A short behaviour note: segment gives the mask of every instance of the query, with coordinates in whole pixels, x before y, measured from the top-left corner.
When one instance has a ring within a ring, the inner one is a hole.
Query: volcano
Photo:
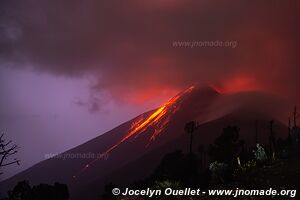
[[[275,131],[278,137],[285,136],[287,128],[281,121],[283,111],[285,107],[279,99],[271,95],[253,91],[223,94],[210,87],[191,86],[180,93],[158,108],[140,115],[102,135],[55,157],[45,160],[18,174],[2,182],[1,187],[3,191],[11,188],[21,180],[29,180],[31,184],[50,183],[58,182],[65,183],[70,187],[71,199],[99,199],[104,185],[111,182],[124,186],[149,175],[154,169],[165,154],[179,149],[185,151],[189,150],[189,136],[184,131],[184,125],[190,121],[197,121],[199,126],[194,135],[194,152],[201,145],[208,146],[220,134],[223,128],[229,125],[237,125],[240,129],[240,137],[250,143],[255,143],[255,125],[258,121],[259,143],[267,143],[269,134],[269,120],[275,120]]]

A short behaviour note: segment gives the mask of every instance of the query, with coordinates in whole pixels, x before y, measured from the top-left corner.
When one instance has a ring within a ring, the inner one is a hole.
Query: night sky
[[[278,95],[294,104],[300,101],[300,94],[298,88],[300,84],[299,28],[300,2],[296,0],[253,0],[249,1],[175,0],[154,0],[150,1],[132,0],[126,1],[74,0],[70,1],[52,0],[0,0],[0,88],[1,92],[0,111],[0,129],[7,132],[6,137],[11,139],[21,147],[18,157],[22,160],[22,165],[12,167],[5,172],[5,178],[43,159],[45,153],[59,153],[93,138],[143,112],[156,107],[190,84],[212,85],[225,92],[252,90],[258,90]],[[237,41],[237,48],[225,47],[199,47],[189,48],[172,46],[174,41]]]

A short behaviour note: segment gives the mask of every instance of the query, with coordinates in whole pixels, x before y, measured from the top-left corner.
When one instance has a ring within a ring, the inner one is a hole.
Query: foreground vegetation
[[[158,189],[170,188],[174,189],[195,188],[201,188],[201,190],[216,189],[234,189],[238,188],[249,189],[267,189],[271,188],[279,190],[284,189],[294,190],[300,188],[300,184],[298,179],[300,174],[300,158],[299,135],[299,128],[295,127],[291,130],[286,138],[280,138],[276,139],[273,135],[271,127],[269,144],[264,145],[258,144],[251,146],[244,141],[239,139],[239,128],[235,126],[229,126],[224,128],[222,134],[208,147],[207,151],[209,158],[209,162],[203,165],[204,155],[203,146],[199,147],[199,152],[195,152],[184,153],[179,150],[166,154],[151,176],[133,183],[130,187],[132,189],[143,189],[147,188]],[[150,198],[137,196],[118,197],[111,195],[111,189],[118,186],[111,184],[106,186],[102,199],[133,200],[145,200]],[[203,195],[202,196],[180,197],[169,197],[165,196],[153,197],[159,199],[237,199],[233,197],[215,196],[211,197]],[[267,199],[265,197],[258,197],[244,196],[238,199]],[[288,195],[280,198],[289,199]],[[191,134],[191,130],[186,132]],[[273,196],[272,199],[277,199]],[[273,122],[270,122],[271,126]]]

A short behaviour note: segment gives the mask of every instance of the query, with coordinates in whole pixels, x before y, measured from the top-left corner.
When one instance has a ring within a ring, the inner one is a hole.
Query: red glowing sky
[[[1,53],[1,61],[12,67],[22,68],[26,67],[39,72],[45,72],[57,76],[74,77],[93,76],[91,87],[94,93],[106,91],[110,93],[112,98],[134,103],[141,103],[159,96],[171,96],[188,85],[197,82],[201,84],[215,84],[226,90],[263,89],[293,97],[298,84],[299,64],[299,27],[297,26],[299,18],[299,2],[294,0],[269,2],[256,0],[247,2],[239,1],[191,1],[167,0],[161,1],[155,0],[150,2],[133,0],[128,2],[110,1],[90,1],[68,3],[60,2],[30,0],[25,3],[6,1],[3,5],[4,15],[1,20],[5,30],[0,42],[7,50]],[[221,47],[177,48],[171,45],[173,41],[237,41],[237,48]]]

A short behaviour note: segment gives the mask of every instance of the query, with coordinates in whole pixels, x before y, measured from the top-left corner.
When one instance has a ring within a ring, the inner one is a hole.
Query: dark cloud
[[[208,83],[222,82],[243,77],[252,80],[251,84],[271,91],[293,96],[300,82],[298,77],[300,73],[298,51],[299,53],[299,26],[298,26],[300,2],[295,0],[277,1],[263,1],[259,0],[245,1],[213,1],[209,0],[197,1],[162,0],[144,1],[137,0],[125,1],[106,1],[92,0],[82,1],[76,0],[68,1],[50,0],[46,1],[34,0],[19,1],[13,0],[3,0],[1,8],[1,43],[1,61],[18,67],[29,66],[36,70],[64,76],[80,76],[86,74],[94,74],[97,80],[92,90],[108,89],[114,97],[129,99],[147,99],[164,92],[170,92],[193,82]],[[238,41],[237,48],[223,47],[207,47],[181,48],[172,46],[172,41]]]

